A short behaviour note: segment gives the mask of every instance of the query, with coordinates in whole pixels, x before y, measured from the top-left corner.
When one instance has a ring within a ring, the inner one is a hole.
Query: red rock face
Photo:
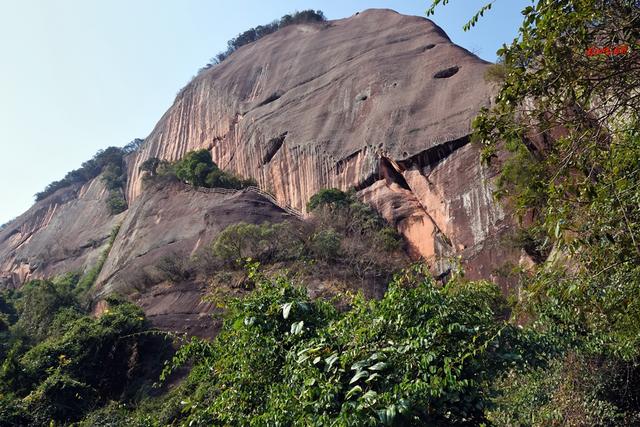
[[[46,277],[94,264],[115,225],[125,221],[98,282],[99,289],[108,290],[140,262],[173,247],[189,254],[197,245],[200,237],[209,239],[220,224],[202,224],[202,217],[217,201],[193,192],[188,201],[182,191],[168,191],[145,202],[138,166],[151,156],[175,161],[191,150],[208,148],[220,167],[254,179],[280,202],[303,212],[308,199],[322,188],[356,189],[360,197],[375,207],[408,238],[413,256],[427,258],[440,274],[448,270],[448,258],[461,255],[471,276],[490,278],[496,268],[509,259],[516,262],[520,255],[500,242],[500,236],[509,226],[508,217],[492,197],[492,173],[480,164],[477,149],[468,143],[471,122],[481,107],[489,105],[493,89],[483,80],[487,63],[451,42],[443,31],[426,18],[404,16],[389,10],[369,10],[352,17],[327,23],[290,26],[241,48],[222,63],[200,74],[177,95],[174,105],[165,113],[138,153],[128,159],[129,172],[127,193],[131,209],[117,217],[109,217],[104,206],[106,191],[98,178],[80,188],[67,188],[41,202],[0,232],[0,284],[15,286],[30,278]],[[241,199],[227,198],[220,204],[230,211],[242,212],[230,206]],[[265,212],[282,212],[277,206],[267,203]],[[161,222],[148,212],[156,212]],[[172,241],[161,240],[172,234]]]
[[[196,255],[200,250],[205,251],[220,232],[230,225],[242,222],[257,224],[265,222],[277,223],[286,220],[296,219],[256,191],[195,188],[176,182],[146,189],[141,197],[134,202],[122,224],[96,284],[94,292],[98,297],[108,295],[114,291],[121,292],[127,288],[131,289],[138,273],[154,266],[163,256],[178,256],[186,257]]]
[[[53,195],[35,205],[0,231],[0,289],[4,287],[15,287],[30,279],[52,277],[63,272],[80,271],[86,266],[94,264],[106,246],[111,232],[125,214],[114,216],[109,215],[106,205],[108,193],[100,179],[95,179],[81,187],[73,186],[60,190]]]
[[[222,168],[256,179],[260,187],[274,194],[278,200],[302,211],[309,198],[322,188],[336,187],[344,190],[355,187],[362,198],[378,208],[409,239],[414,255],[433,260],[458,254],[475,259],[485,243],[506,226],[502,209],[491,199],[491,174],[480,165],[477,151],[467,144],[471,122],[481,107],[490,105],[492,89],[483,79],[487,63],[450,42],[444,31],[425,18],[404,16],[389,10],[369,10],[352,17],[323,24],[293,25],[238,50],[221,64],[200,74],[178,94],[175,102],[154,129],[133,164],[128,196],[134,200],[140,193],[139,164],[152,156],[175,161],[191,150],[207,148]],[[487,260],[472,270],[483,271],[496,260]]]

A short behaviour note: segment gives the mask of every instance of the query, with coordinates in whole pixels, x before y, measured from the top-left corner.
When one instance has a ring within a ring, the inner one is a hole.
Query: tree
[[[123,151],[125,155],[131,154],[132,153],[138,151],[140,147],[144,144],[144,139],[138,138],[136,138],[122,148]]]
[[[157,169],[161,162],[159,158],[155,157],[151,157],[143,162],[140,167],[140,171],[147,172],[148,172],[151,177],[155,176],[157,172]]]
[[[514,400],[501,400],[495,419],[517,425],[514,409],[528,415],[548,414],[571,425],[638,423],[640,392],[633,384],[640,373],[640,326],[640,307],[634,303],[640,296],[640,189],[637,184],[640,172],[640,93],[640,51],[632,48],[640,38],[640,3],[636,0],[539,0],[523,9],[524,20],[517,39],[497,52],[503,60],[502,82],[493,108],[484,110],[474,121],[475,141],[481,143],[486,162],[501,156],[502,165],[497,193],[523,220],[528,249],[540,255],[541,266],[521,275],[519,313],[536,327],[548,331],[562,354],[553,359],[552,383],[541,381],[539,372],[528,372],[525,379],[514,374],[509,380],[517,386],[506,393],[534,403],[525,409]],[[480,13],[470,20],[469,29],[476,21]],[[537,418],[540,424],[553,420]],[[436,0],[434,6],[447,1]]]
[[[222,330],[213,342],[195,339],[181,348],[166,373],[190,362],[193,368],[183,387],[175,392],[174,398],[186,403],[177,419],[165,420],[165,424],[230,425],[245,423],[261,425],[477,425],[486,421],[485,410],[494,392],[493,379],[525,360],[533,362],[543,348],[529,344],[537,336],[501,320],[503,304],[498,287],[485,282],[466,283],[455,279],[442,288],[426,274],[427,266],[417,266],[398,275],[381,301],[369,301],[354,297],[346,311],[339,311],[327,301],[309,298],[305,289],[282,277],[271,279],[253,271],[257,289],[246,297],[229,300]]]
[[[347,193],[335,188],[330,188],[328,189],[323,189],[312,196],[307,204],[307,211],[311,212],[322,206],[328,206],[332,208],[335,208],[347,206],[351,201],[351,199]]]
[[[212,159],[210,152],[207,150],[202,149],[202,150],[193,151],[186,154],[180,161],[176,163],[175,168],[176,176],[189,184],[196,186],[205,186],[206,182],[206,178],[208,174],[218,169]]]
[[[248,44],[256,41],[267,35],[271,34],[280,29],[290,25],[308,23],[321,22],[325,22],[326,18],[324,14],[321,10],[305,10],[282,16],[280,20],[274,20],[273,22],[255,27],[245,31],[227,42],[227,50],[219,53],[210,60],[201,70],[205,70],[222,62],[234,52],[241,47]]]
[[[255,181],[248,179],[242,179],[234,175],[221,170],[212,160],[211,153],[204,149],[187,153],[184,157],[173,166],[173,170],[178,178],[189,184],[198,187],[205,187],[212,188],[216,187],[223,188],[240,189],[249,186],[255,185]]]

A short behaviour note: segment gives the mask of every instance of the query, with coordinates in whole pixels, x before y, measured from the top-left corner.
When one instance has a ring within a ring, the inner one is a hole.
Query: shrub
[[[112,215],[116,215],[120,213],[125,211],[128,207],[128,205],[120,189],[115,190],[111,190],[108,198],[106,202],[110,212]]]
[[[49,328],[58,311],[65,307],[73,307],[77,305],[71,289],[63,285],[58,284],[45,280],[35,280],[25,284],[20,290],[15,303],[19,317],[16,323],[16,328],[23,332],[33,341],[39,341],[47,337],[49,333]]]
[[[531,369],[521,373],[513,372],[497,384],[502,390],[501,395],[495,400],[496,404],[489,413],[489,420],[496,425],[569,425],[573,426],[594,425],[637,425],[640,421],[638,376],[640,372],[637,366],[622,361],[591,357],[571,351],[564,355],[553,359],[548,366]]]
[[[86,385],[57,370],[39,385],[37,389],[25,398],[27,410],[35,425],[47,425],[54,420],[58,420],[66,422],[77,420],[96,405],[98,396],[95,390]]]
[[[331,251],[332,256],[324,259],[343,264],[357,277],[363,280],[377,277],[383,280],[388,280],[391,272],[395,271],[400,265],[406,265],[406,257],[401,251],[403,244],[403,239],[394,228],[387,224],[383,218],[369,206],[358,200],[353,192],[345,192],[335,189],[325,189],[312,196],[307,206],[312,213],[311,221],[318,232],[333,231],[340,236],[339,257],[335,245]],[[328,233],[323,237],[329,237]]]
[[[157,170],[161,163],[160,159],[156,157],[151,157],[146,160],[142,163],[140,167],[140,171],[148,172],[150,176],[155,176],[157,172]]]
[[[374,237],[378,247],[380,247],[383,251],[387,252],[391,252],[399,250],[402,248],[402,238],[395,228],[387,226],[384,226],[376,232]]]
[[[81,168],[71,171],[61,180],[55,181],[47,186],[43,191],[36,194],[35,197],[36,201],[41,201],[60,189],[65,188],[74,184],[83,184],[102,174],[102,180],[109,191],[109,197],[106,202],[110,212],[116,214],[126,210],[127,205],[122,192],[126,179],[124,156],[137,151],[144,141],[140,139],[136,139],[122,148],[114,147],[109,147],[104,150],[100,150],[95,154],[93,158],[83,163]]]
[[[124,178],[122,169],[122,165],[119,165],[114,163],[110,163],[103,168],[101,177],[107,189],[112,191],[121,189],[124,183]]]
[[[502,321],[500,289],[485,282],[467,284],[455,279],[442,288],[425,275],[423,266],[398,275],[381,301],[366,301],[360,297],[353,300],[348,311],[341,313],[325,301],[310,299],[304,290],[284,279],[270,280],[257,275],[257,289],[243,299],[231,299],[221,333],[212,343],[194,339],[179,350],[172,365],[174,369],[191,360],[193,367],[187,380],[176,393],[184,403],[183,414],[177,418],[182,424],[233,425],[245,423],[257,425],[436,425],[479,424],[485,422],[484,409],[489,406],[494,392],[493,379],[520,365],[525,357],[532,362],[542,350],[530,344],[535,335]]]
[[[33,425],[34,422],[32,418],[21,400],[15,398],[15,396],[0,393],[0,426],[4,427],[23,426]]]
[[[351,203],[352,199],[349,194],[334,188],[323,189],[311,197],[307,205],[307,211],[311,212],[320,207],[327,206],[332,208],[345,207]]]
[[[69,186],[75,183],[83,184],[96,177],[106,168],[109,166],[122,168],[124,151],[120,148],[116,147],[108,147],[107,149],[98,151],[93,158],[83,163],[81,167],[68,173],[62,180],[56,181],[48,185],[43,191],[36,194],[36,201],[42,200],[58,190]]]
[[[123,153],[126,155],[136,152],[140,149],[143,144],[144,144],[145,140],[140,138],[136,138],[122,148]]]
[[[197,187],[206,187],[211,188],[216,187],[223,188],[240,189],[251,185],[255,185],[255,181],[248,179],[242,179],[221,170],[212,160],[211,153],[206,149],[188,152],[182,159],[175,164],[172,168],[178,178],[187,183]]]
[[[340,253],[341,240],[341,236],[332,229],[325,229],[327,230],[322,230],[314,234],[310,243],[310,249],[312,254],[318,259],[325,261],[333,261],[337,259]]]
[[[160,274],[160,280],[167,280],[178,283],[187,279],[191,276],[190,266],[187,259],[185,259],[176,254],[171,254],[161,258],[155,265]]]
[[[101,254],[94,266],[86,270],[79,280],[75,288],[75,295],[82,296],[91,289],[91,288],[95,283],[103,267],[119,232],[120,228],[120,224],[112,228],[106,247]]]
[[[241,222],[228,227],[213,241],[212,250],[214,255],[228,265],[240,265],[242,260],[250,258],[265,262],[281,261],[299,258],[303,253],[303,245],[302,236],[295,230],[293,225],[287,222],[276,224],[264,223],[260,225],[245,223]]]

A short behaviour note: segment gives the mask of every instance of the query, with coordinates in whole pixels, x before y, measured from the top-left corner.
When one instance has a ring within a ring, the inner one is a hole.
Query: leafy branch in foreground
[[[469,31],[473,27],[474,27],[481,17],[483,17],[486,11],[491,10],[492,6],[495,2],[494,0],[482,6],[475,15],[474,15],[465,23],[463,27],[464,31]],[[434,15],[437,7],[447,5],[449,2],[449,0],[433,0],[433,2],[426,12],[426,16],[430,16]]]
[[[361,297],[354,298],[348,311],[340,312],[326,301],[309,299],[305,290],[283,278],[271,279],[254,274],[257,290],[243,298],[229,301],[223,328],[213,343],[195,339],[180,349],[165,375],[189,362],[194,365],[191,373],[176,397],[183,402],[182,414],[173,423],[202,425],[247,423],[253,425],[406,425],[480,423],[495,391],[492,382],[511,368],[539,362],[542,348],[536,335],[519,329],[501,319],[504,306],[498,288],[486,282],[467,283],[453,280],[442,288],[428,277],[424,266],[417,266],[397,276],[382,301],[367,301]]]
[[[498,51],[501,63],[492,77],[501,77],[494,107],[483,110],[474,122],[474,139],[483,146],[483,159],[501,168],[496,195],[519,215],[527,252],[541,264],[520,276],[517,316],[550,335],[562,351],[547,371],[533,370],[521,375],[513,372],[505,386],[509,389],[489,417],[497,425],[547,425],[559,422],[572,425],[636,425],[640,419],[639,361],[640,275],[640,188],[637,184],[640,164],[640,52],[636,49],[617,49],[618,55],[593,55],[594,47],[616,52],[616,46],[634,46],[640,38],[640,3],[636,0],[537,0],[522,10],[523,19],[518,38]]]

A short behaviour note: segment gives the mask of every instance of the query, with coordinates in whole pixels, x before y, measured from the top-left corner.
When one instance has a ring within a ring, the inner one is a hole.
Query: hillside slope
[[[424,18],[401,15],[389,10],[368,10],[347,19],[289,26],[237,50],[220,64],[201,73],[181,91],[139,150],[129,156],[126,190],[129,210],[115,217],[108,215],[104,203],[108,193],[99,177],[81,186],[64,188],[40,202],[0,232],[0,273],[5,286],[18,286],[27,279],[48,277],[68,271],[88,269],[97,262],[114,227],[123,224],[97,281],[98,291],[118,290],[133,271],[174,251],[185,257],[211,239],[215,230],[241,219],[256,223],[288,215],[268,198],[254,193],[228,196],[167,187],[145,195],[140,165],[152,156],[175,162],[193,149],[209,149],[215,162],[223,169],[255,179],[260,188],[273,194],[279,204],[303,212],[310,197],[322,188],[356,189],[359,197],[369,203],[404,234],[413,256],[427,258],[439,274],[447,272],[450,257],[462,255],[469,276],[488,278],[506,261],[517,262],[521,253],[502,244],[500,235],[511,224],[492,196],[492,172],[480,164],[477,149],[469,143],[470,122],[481,107],[489,105],[493,90],[483,77],[488,64],[453,43],[437,25]],[[209,221],[211,208],[236,214]],[[255,216],[246,215],[247,202],[258,206]]]
[[[273,193],[282,202],[302,211],[310,197],[323,187],[356,188],[364,199],[378,207],[385,217],[405,234],[415,255],[430,259],[458,254],[474,260],[468,265],[473,275],[486,277],[505,254],[485,250],[504,226],[504,212],[492,201],[489,172],[480,166],[476,150],[467,144],[471,121],[481,107],[489,105],[492,89],[483,77],[488,64],[453,43],[439,27],[425,18],[401,15],[389,10],[368,10],[349,18],[323,23],[290,26],[243,47],[220,64],[200,74],[179,93],[174,104],[160,120],[133,163],[128,189],[130,200],[140,196],[139,165],[150,156],[174,161],[193,149],[207,148],[221,167],[255,179],[261,187]]]

